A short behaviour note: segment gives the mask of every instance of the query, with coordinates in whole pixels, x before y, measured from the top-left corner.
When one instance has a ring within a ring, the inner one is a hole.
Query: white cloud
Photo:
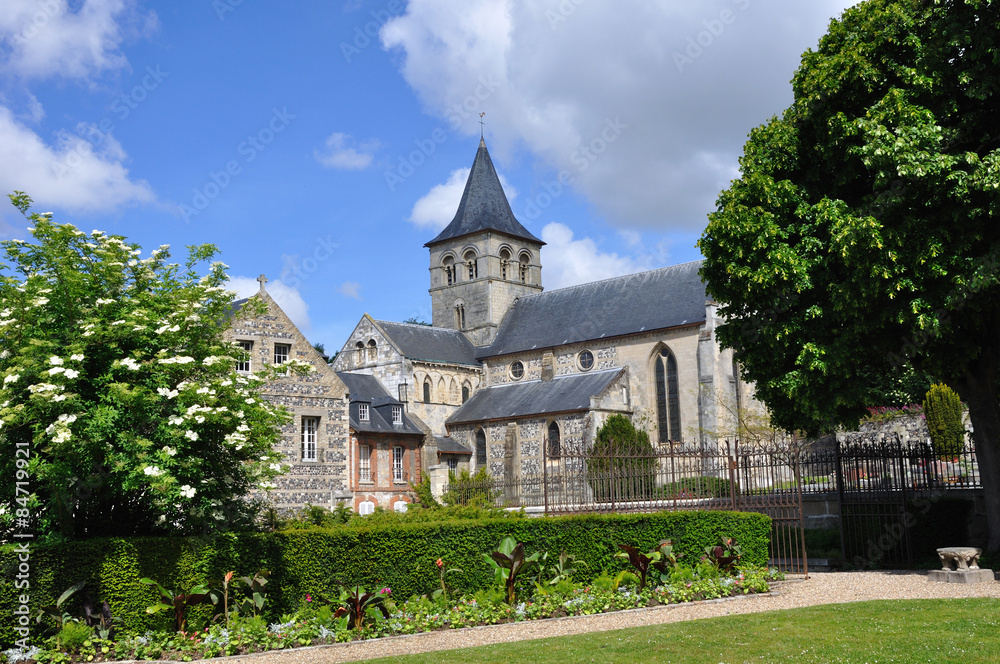
[[[451,128],[469,135],[479,133],[478,112],[489,112],[487,130],[498,153],[525,146],[551,174],[566,170],[574,187],[614,224],[631,228],[654,227],[691,231],[702,227],[717,195],[733,176],[748,131],[791,103],[790,75],[797,69],[802,51],[814,46],[832,18],[855,0],[752,2],[748,0],[674,0],[630,4],[627,11],[616,3],[533,0],[410,0],[405,14],[388,22],[380,33],[384,47],[401,51],[401,73],[430,111],[450,122]]]
[[[436,185],[415,203],[409,218],[417,227],[441,230],[454,218],[459,204],[470,172],[470,168],[454,169],[445,183]],[[513,201],[517,195],[517,191],[507,182],[505,177],[498,173],[501,185],[509,201]]]
[[[303,334],[308,334],[311,327],[311,322],[308,310],[308,306],[297,289],[285,284],[280,279],[266,282],[266,291]],[[260,284],[255,278],[243,276],[230,276],[226,286],[227,290],[235,290],[240,298],[247,298],[259,292]]]
[[[119,47],[129,29],[122,24],[132,18],[140,18],[135,12],[133,0],[86,0],[82,3],[73,3],[72,10],[66,0],[4,0],[0,5],[0,68],[25,78],[41,78],[58,77],[76,79],[88,79],[92,74],[128,67],[128,62]],[[141,18],[148,25],[155,23],[155,14],[150,13]]]
[[[329,168],[337,168],[349,170],[362,170],[368,167],[372,162],[374,154],[380,144],[378,140],[372,140],[361,143],[357,148],[349,147],[349,143],[353,142],[349,134],[339,133],[333,133],[326,141],[323,151],[318,149],[314,151],[315,158],[323,165]]]
[[[591,238],[574,239],[573,232],[570,228],[560,223],[552,222],[543,227],[541,236],[546,245],[543,250],[543,281],[547,289],[555,289],[638,272],[649,267],[645,262],[613,253],[601,253],[596,243]]]
[[[360,295],[360,284],[357,282],[347,281],[340,285],[338,292],[347,297],[358,300],[362,299]]]
[[[127,158],[120,144],[109,134],[100,133],[94,126],[82,124],[77,127],[77,133],[59,132],[55,145],[48,145],[33,131],[16,120],[10,109],[0,105],[0,143],[3,147],[3,158],[0,162],[0,191],[20,190],[29,193],[39,205],[58,207],[77,212],[99,212],[112,210],[126,204],[154,202],[155,197],[148,183],[141,180],[133,181],[123,163]]]

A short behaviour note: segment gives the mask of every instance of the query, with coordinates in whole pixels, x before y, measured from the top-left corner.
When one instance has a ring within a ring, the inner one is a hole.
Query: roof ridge
[[[638,275],[675,269],[696,263],[702,262],[706,259],[699,259],[662,267],[650,269],[598,280],[576,284],[555,289],[551,289],[536,293],[520,296],[517,300],[522,300],[579,288],[591,287],[598,284],[624,279]]]
[[[459,330],[455,330],[451,328],[439,327],[431,325],[426,325],[418,323],[412,323],[391,321],[372,319],[377,323],[382,324],[386,324],[386,323],[394,325],[407,326],[417,328],[435,330],[439,331],[460,332]]]

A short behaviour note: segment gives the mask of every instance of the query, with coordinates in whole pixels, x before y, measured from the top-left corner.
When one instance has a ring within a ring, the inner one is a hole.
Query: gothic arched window
[[[557,422],[553,421],[548,425],[548,445],[547,454],[549,458],[557,458],[561,456],[561,442],[560,431]]]
[[[476,441],[476,464],[477,468],[484,468],[487,463],[487,449],[485,433],[482,428],[478,428],[475,435]]]
[[[427,404],[431,403],[431,390],[432,388],[430,379],[425,379],[423,386],[423,403]]]
[[[461,399],[463,404],[469,399],[471,390],[469,385],[470,384],[466,383],[462,385],[461,391],[462,395]]]
[[[655,360],[656,399],[657,409],[658,439],[662,442],[681,440],[681,428],[677,364],[673,354],[666,348],[662,348]]]

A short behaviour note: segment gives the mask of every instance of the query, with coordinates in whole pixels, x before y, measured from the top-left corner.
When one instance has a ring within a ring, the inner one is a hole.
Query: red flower
[[[307,593],[305,597],[305,598],[307,602],[312,602],[311,595]]]
[[[436,564],[439,568],[443,567],[443,561],[440,557],[438,560],[437,558]]]

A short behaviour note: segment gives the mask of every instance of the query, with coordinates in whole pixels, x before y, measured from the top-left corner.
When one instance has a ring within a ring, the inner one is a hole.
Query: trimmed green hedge
[[[707,545],[717,543],[722,536],[735,537],[742,547],[745,562],[765,566],[772,521],[766,516],[754,513],[722,512],[662,512],[658,513],[419,523],[384,527],[286,531],[275,533],[228,533],[213,537],[97,539],[31,549],[31,608],[49,604],[72,583],[87,579],[86,591],[96,600],[108,600],[120,628],[136,631],[169,627],[170,616],[145,614],[145,608],[157,600],[155,591],[138,580],[149,576],[165,586],[186,590],[197,583],[218,581],[228,569],[247,576],[260,569],[270,569],[267,615],[272,619],[296,609],[306,593],[331,594],[336,581],[373,587],[390,586],[397,597],[428,593],[440,586],[434,561],[442,557],[449,567],[459,567],[465,572],[448,576],[449,585],[459,592],[472,592],[490,586],[494,579],[482,554],[492,550],[508,534],[525,543],[528,554],[545,549],[556,555],[563,549],[588,563],[585,576],[626,567],[624,561],[614,557],[620,542],[648,551],[662,539],[671,537],[686,562],[699,560]],[[11,617],[15,604],[14,577],[17,559],[8,547],[0,552],[0,564],[5,571],[0,581],[0,616]],[[6,648],[16,639],[10,619],[0,626],[0,643]]]

